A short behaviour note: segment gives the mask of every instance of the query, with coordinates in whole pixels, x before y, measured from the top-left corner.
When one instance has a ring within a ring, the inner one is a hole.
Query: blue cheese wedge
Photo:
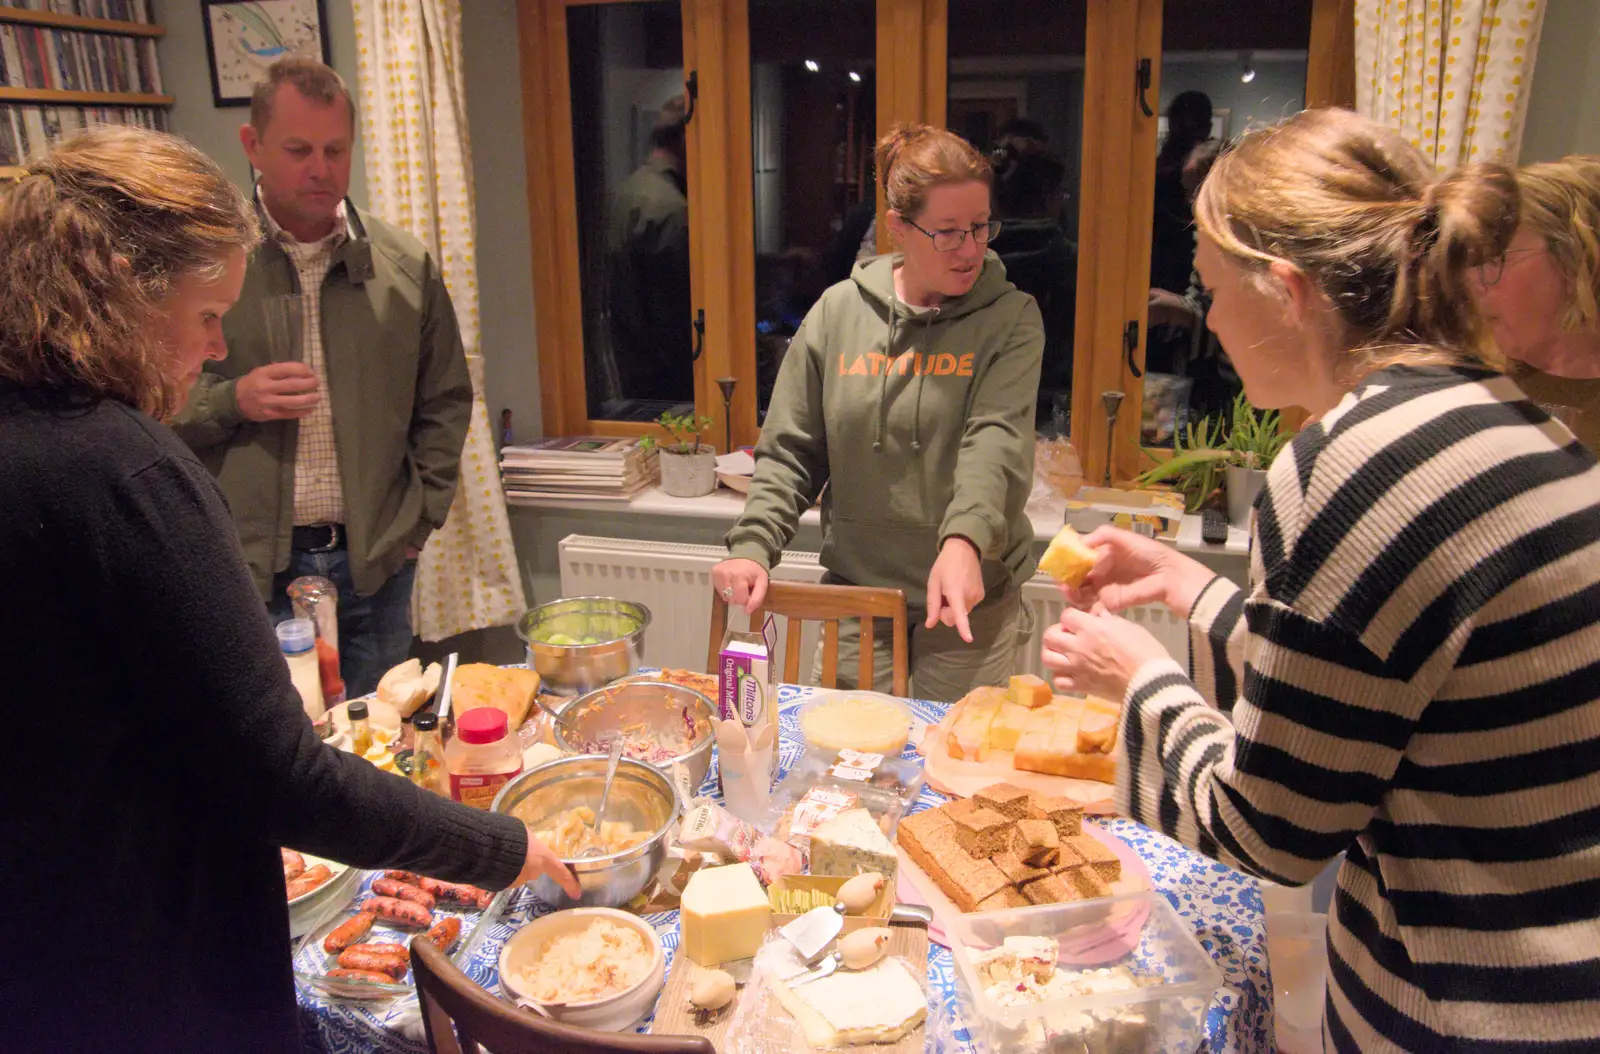
[[[820,826],[811,836],[809,870],[812,875],[831,875],[852,877],[858,874],[877,872],[892,882],[898,869],[896,851],[867,809],[852,809],[842,813]]]

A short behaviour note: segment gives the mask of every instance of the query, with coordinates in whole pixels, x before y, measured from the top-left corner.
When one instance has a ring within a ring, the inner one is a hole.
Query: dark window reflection
[[[758,414],[763,420],[781,362],[802,319],[828,286],[847,279],[857,258],[870,257],[875,198],[872,158],[876,126],[875,94],[876,12],[872,0],[752,0],[749,11],[756,300],[756,385]]]
[[[1069,424],[1077,295],[1079,190],[1081,174],[1084,50],[1086,5],[1082,0],[1014,0],[998,18],[996,5],[985,0],[949,0],[948,126],[988,154],[995,169],[994,215],[1003,225],[990,247],[1004,262],[1009,280],[1037,299],[1044,319],[1046,340],[1040,378],[1037,423],[1040,434],[1065,434]]]
[[[689,263],[689,223],[685,176],[685,109],[680,7],[673,1],[572,6],[567,11],[588,415],[595,419],[651,420],[667,409],[682,410],[694,401]]]
[[[1303,108],[1311,0],[1257,0],[1201,10],[1173,0],[1164,9],[1161,96],[1153,212],[1142,439],[1146,445],[1171,445],[1175,433],[1193,421],[1227,413],[1242,387],[1225,351],[1204,324],[1211,304],[1193,270],[1195,239],[1192,202],[1226,140],[1257,125],[1275,122]]]

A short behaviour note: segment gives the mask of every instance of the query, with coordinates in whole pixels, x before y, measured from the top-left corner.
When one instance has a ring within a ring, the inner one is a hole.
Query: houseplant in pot
[[[670,438],[670,442],[660,443],[647,437],[643,445],[658,448],[662,489],[670,495],[680,497],[699,497],[712,493],[717,485],[715,470],[715,447],[701,442],[701,437],[713,427],[710,417],[697,417],[692,413],[680,416],[665,411],[656,422]]]
[[[1258,412],[1241,393],[1235,400],[1229,420],[1207,418],[1174,435],[1174,455],[1136,479],[1139,485],[1166,484],[1176,487],[1185,497],[1187,509],[1194,513],[1211,504],[1225,500],[1230,524],[1242,528],[1248,527],[1250,510],[1266,478],[1267,470],[1292,436],[1282,429],[1281,417],[1276,411]]]

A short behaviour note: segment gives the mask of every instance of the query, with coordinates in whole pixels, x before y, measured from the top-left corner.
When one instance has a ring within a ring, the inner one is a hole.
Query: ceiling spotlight
[[[1240,78],[1242,83],[1248,84],[1254,80],[1257,75],[1252,63],[1252,56],[1248,53],[1244,53],[1241,57],[1242,70]]]
[[[807,59],[804,62],[805,68],[810,72],[814,73],[819,72],[820,68],[819,64],[815,60]]]
[[[861,83],[861,75],[855,71],[849,71],[848,76],[851,81],[857,83]]]

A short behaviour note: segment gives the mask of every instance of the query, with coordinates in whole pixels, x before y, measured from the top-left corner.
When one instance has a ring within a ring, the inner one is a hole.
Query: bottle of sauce
[[[414,737],[411,764],[411,780],[419,787],[446,797],[451,796],[446,775],[444,750],[438,729],[438,716],[431,711],[417,714],[412,719]]]
[[[351,749],[354,754],[365,755],[371,750],[373,743],[368,707],[364,700],[354,700],[347,706],[351,730]]]
[[[508,719],[505,712],[493,707],[479,707],[462,712],[456,719],[456,736],[445,748],[445,762],[448,775],[450,798],[488,811],[501,787],[523,771],[519,739],[509,734]]]
[[[314,624],[308,619],[289,619],[277,625],[276,630],[281,650],[287,662],[291,678],[301,697],[304,710],[313,722],[321,720],[326,712],[321,687],[321,676],[315,646],[316,638]]]

